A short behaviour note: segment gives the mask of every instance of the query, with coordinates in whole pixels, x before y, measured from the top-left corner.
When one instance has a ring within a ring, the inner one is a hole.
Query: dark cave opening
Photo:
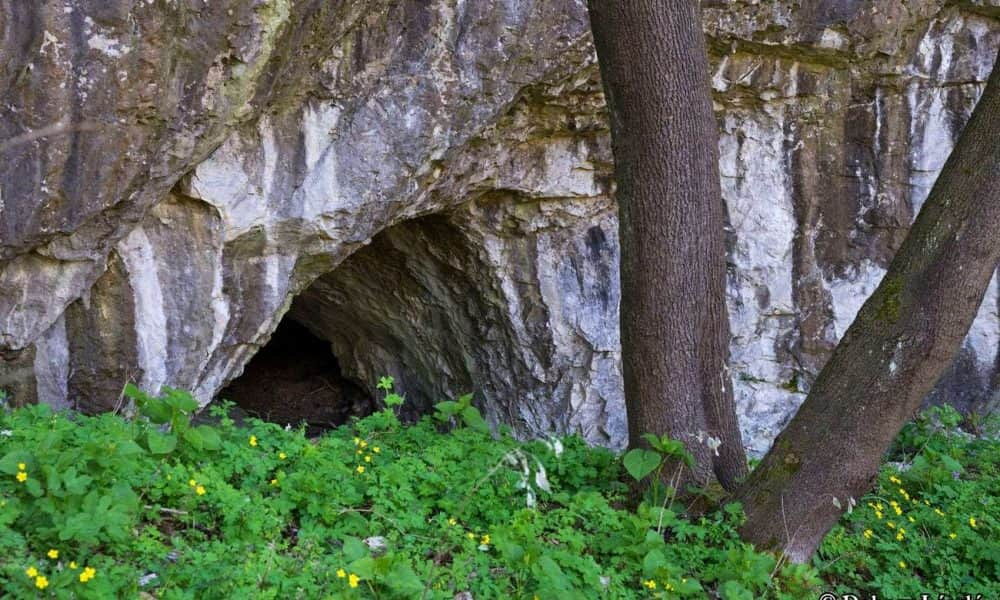
[[[218,397],[232,401],[246,414],[268,421],[295,427],[305,423],[307,435],[314,436],[345,423],[353,416],[362,417],[372,413],[375,409],[374,401],[368,392],[344,376],[329,343],[313,334],[308,328],[286,316],[279,325],[269,341],[247,364],[242,374],[219,393]]]

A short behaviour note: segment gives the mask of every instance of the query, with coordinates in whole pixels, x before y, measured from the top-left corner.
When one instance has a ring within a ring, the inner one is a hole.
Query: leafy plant
[[[902,473],[895,465],[883,472],[880,489],[867,500],[891,510],[890,497],[919,521],[898,545],[883,524],[875,541],[862,534],[879,520],[862,504],[827,541],[815,565],[779,565],[774,556],[759,553],[738,538],[742,509],[734,503],[692,521],[657,502],[642,502],[636,510],[624,510],[623,459],[572,436],[523,442],[467,424],[461,399],[439,411],[440,415],[403,427],[390,407],[311,440],[302,432],[251,419],[239,427],[227,416],[227,403],[210,408],[216,424],[191,426],[191,396],[168,389],[158,398],[128,390],[139,412],[133,421],[114,415],[87,416],[35,406],[0,412],[0,587],[9,598],[100,598],[150,596],[166,598],[451,598],[466,592],[477,598],[810,598],[826,587],[899,597],[916,585],[905,578],[917,572],[932,588],[995,592],[998,579],[993,541],[997,530],[997,442],[929,430],[907,430],[892,458],[910,467]],[[652,452],[683,461],[681,448],[662,438],[648,441]],[[177,440],[171,450],[149,443],[151,431]],[[943,455],[960,463],[960,477],[955,480]],[[919,504],[903,502],[897,488],[905,489]],[[200,440],[184,432],[212,430]],[[935,520],[934,508],[941,508],[947,518]],[[905,559],[907,572],[893,564]],[[441,422],[456,426],[442,432]]]
[[[434,418],[440,422],[454,425],[459,422],[468,427],[484,433],[489,433],[489,427],[477,408],[471,405],[473,394],[466,394],[453,401],[443,401],[434,405],[435,410]]]
[[[968,592],[986,598],[1000,597],[1000,558],[995,541],[1000,533],[1000,442],[994,437],[974,437],[955,429],[962,417],[951,407],[937,407],[924,412],[900,433],[879,476],[877,487],[826,537],[815,561],[838,590],[891,597],[917,597],[929,588],[947,596],[964,597]]]

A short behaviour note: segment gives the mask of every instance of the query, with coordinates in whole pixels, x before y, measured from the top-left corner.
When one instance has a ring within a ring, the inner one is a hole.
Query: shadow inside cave
[[[244,413],[267,421],[295,427],[305,424],[307,436],[315,436],[345,423],[353,416],[362,417],[370,414],[376,409],[372,397],[362,388],[344,376],[328,342],[316,336],[304,326],[287,316],[279,325],[269,341],[249,362],[242,373],[217,395],[217,399],[231,400]]]

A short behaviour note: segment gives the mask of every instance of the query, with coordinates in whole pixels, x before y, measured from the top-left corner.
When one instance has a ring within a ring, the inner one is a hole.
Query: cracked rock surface
[[[372,390],[378,375],[392,374],[414,410],[473,389],[485,416],[526,436],[577,430],[594,442],[621,448],[626,441],[618,332],[618,247],[609,138],[585,6],[574,0],[235,0],[231,2],[67,0],[44,3],[9,3],[0,9],[0,387],[19,402],[37,401],[95,411],[116,407],[123,382],[189,388],[205,404],[239,374],[287,315],[329,342],[346,376]],[[704,1],[704,23],[710,39],[730,261],[729,304],[733,335],[731,370],[746,445],[762,453],[803,398],[809,384],[888,264],[977,100],[1000,46],[1000,0],[748,0]],[[995,278],[964,347],[931,399],[981,411],[996,404],[1000,382],[1000,290]]]

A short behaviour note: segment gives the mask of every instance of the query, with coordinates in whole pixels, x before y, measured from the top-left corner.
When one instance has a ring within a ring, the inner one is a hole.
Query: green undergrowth
[[[876,487],[826,537],[814,562],[838,591],[883,598],[919,598],[926,592],[932,598],[968,598],[1000,599],[1000,449],[995,420],[986,427],[986,435],[975,437],[956,429],[962,417],[950,406],[928,410],[902,430],[888,456],[888,464],[881,470]]]
[[[903,481],[920,506],[904,509],[928,523],[907,527],[906,542],[925,544],[910,550],[883,540],[889,533],[881,523],[875,540],[862,533],[878,524],[868,519],[865,499],[828,540],[814,565],[788,565],[741,542],[735,532],[743,516],[735,504],[693,521],[645,502],[636,511],[624,508],[627,489],[621,458],[606,450],[589,447],[577,437],[520,442],[503,432],[492,436],[467,397],[438,405],[437,414],[403,426],[392,410],[402,400],[383,379],[386,409],[311,440],[303,432],[252,419],[240,427],[227,417],[225,405],[212,409],[218,424],[193,426],[189,416],[196,406],[188,394],[172,391],[157,399],[129,390],[143,415],[130,419],[108,414],[93,417],[36,406],[0,412],[0,587],[8,598],[455,598],[463,592],[481,598],[814,598],[827,587],[909,590],[906,577],[922,577],[954,589],[997,584],[997,560],[988,541],[997,532],[996,445],[991,446],[992,468],[971,467],[984,457],[974,442],[949,440],[943,447],[914,438],[915,452]],[[958,479],[937,473],[945,454],[961,467]],[[948,514],[947,527],[933,525],[928,511],[941,505]],[[888,509],[892,491],[884,474],[876,496]],[[905,559],[905,572],[892,564]]]

